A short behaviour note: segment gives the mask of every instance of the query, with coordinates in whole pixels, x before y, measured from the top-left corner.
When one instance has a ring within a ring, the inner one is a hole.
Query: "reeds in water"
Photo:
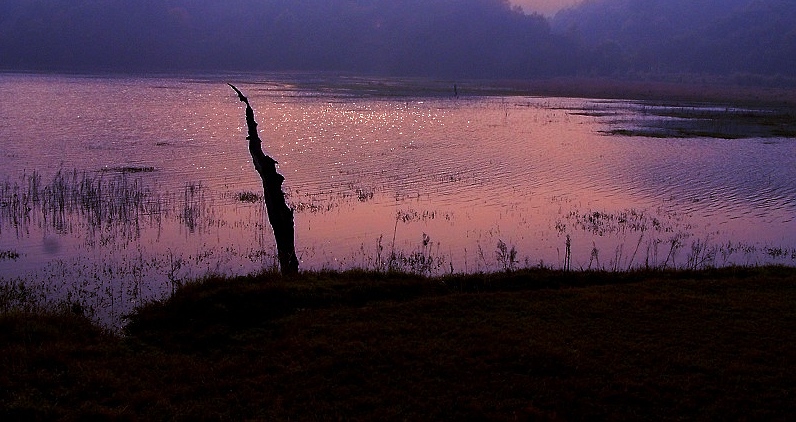
[[[6,228],[16,228],[19,234],[29,232],[31,223],[40,222],[43,227],[48,227],[58,233],[68,232],[73,222],[71,217],[79,216],[91,232],[107,231],[113,228],[136,228],[143,216],[159,215],[163,208],[162,200],[155,195],[150,188],[144,186],[140,179],[131,179],[125,172],[111,175],[101,172],[93,172],[63,171],[59,170],[48,184],[43,183],[40,172],[26,173],[17,181],[6,181],[0,184],[0,233]]]

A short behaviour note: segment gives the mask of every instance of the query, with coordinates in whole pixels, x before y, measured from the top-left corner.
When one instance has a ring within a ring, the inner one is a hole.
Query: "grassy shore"
[[[709,420],[787,420],[796,409],[796,268],[729,268],[698,272],[570,273],[545,270],[438,278],[363,272],[304,273],[292,280],[272,275],[233,279],[211,279],[187,285],[166,301],[148,305],[132,316],[125,335],[108,333],[71,310],[33,314],[10,313],[0,316],[0,419],[5,420],[333,420],[651,420],[686,419]]]
[[[786,85],[782,86],[776,85],[764,86],[751,84],[741,85],[725,80],[703,80],[693,77],[687,77],[682,80],[654,80],[595,78],[557,78],[534,80],[510,81],[488,84],[480,88],[487,90],[489,86],[496,90],[504,90],[508,93],[558,97],[575,97],[609,99],[642,100],[658,102],[679,103],[709,103],[732,104],[737,106],[796,107],[796,87]]]

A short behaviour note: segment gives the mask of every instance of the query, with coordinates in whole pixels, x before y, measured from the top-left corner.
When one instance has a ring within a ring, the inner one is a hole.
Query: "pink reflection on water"
[[[604,129],[641,113],[629,102],[524,97],[376,98],[292,90],[284,84],[241,84],[255,108],[265,149],[279,161],[289,199],[296,211],[296,241],[303,269],[390,268],[435,273],[503,270],[500,243],[517,251],[517,267],[543,265],[562,268],[567,235],[571,241],[572,267],[616,269],[651,266],[795,263],[789,252],[796,247],[796,144],[786,139],[649,138],[605,135]],[[261,193],[262,187],[246,150],[242,108],[221,80],[81,78],[2,76],[17,88],[0,93],[30,92],[29,98],[13,98],[16,108],[2,108],[0,136],[12,140],[0,158],[4,201],[0,209],[0,249],[20,252],[18,260],[0,260],[0,271],[5,278],[22,277],[48,285],[62,283],[60,298],[77,289],[72,282],[78,279],[82,290],[125,291],[125,305],[100,303],[103,312],[116,314],[139,302],[167,294],[181,281],[211,273],[246,274],[274,266],[273,238],[260,202],[241,202],[239,193]],[[52,185],[58,168],[74,176],[78,188],[85,176],[93,189],[103,188],[96,204],[81,192],[63,212],[41,202],[21,214],[11,205],[14,189],[29,191],[32,172],[37,171],[41,191]],[[31,152],[42,138],[60,146],[41,156]],[[31,119],[46,105],[50,118],[36,124]],[[773,260],[770,248],[789,251]],[[97,104],[98,94],[110,102]]]

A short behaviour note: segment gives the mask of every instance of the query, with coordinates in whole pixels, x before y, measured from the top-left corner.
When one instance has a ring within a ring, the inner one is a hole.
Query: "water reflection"
[[[304,269],[399,269],[422,273],[475,272],[540,265],[578,269],[624,269],[636,267],[694,267],[735,264],[796,263],[796,145],[788,138],[715,139],[611,135],[618,122],[643,121],[655,113],[636,102],[518,97],[382,97],[352,88],[301,90],[283,80],[268,84],[252,80],[244,87],[257,113],[265,150],[278,159],[288,200],[295,211],[297,250]],[[245,146],[245,125],[236,100],[221,79],[127,79],[2,75],[8,89],[0,90],[1,119],[12,124],[0,126],[4,150],[0,159],[0,269],[7,297],[22,285],[37,286],[47,300],[83,300],[103,318],[118,318],[138,303],[170,293],[182,281],[211,273],[246,274],[275,266],[273,237],[263,211],[261,185]],[[42,138],[59,147],[58,154],[37,154]],[[46,109],[51,118],[39,123],[30,119]]]

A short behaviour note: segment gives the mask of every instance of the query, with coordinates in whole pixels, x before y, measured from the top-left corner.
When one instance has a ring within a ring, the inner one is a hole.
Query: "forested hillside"
[[[185,71],[254,70],[340,71],[389,75],[488,78],[531,78],[555,76],[620,76],[674,74],[763,75],[770,80],[796,77],[796,2],[785,0],[587,0],[577,7],[560,12],[553,18],[526,14],[506,0],[19,0],[0,1],[0,69],[22,70]]]
[[[529,16],[511,7],[507,0],[373,0],[367,1],[327,0],[3,0],[0,9],[0,61],[5,68],[205,69],[310,70],[336,70],[390,74],[445,75],[464,75],[476,77],[516,77],[569,72],[560,56],[567,49],[565,40],[551,36],[548,22],[541,16]]]
[[[771,75],[796,76],[796,2],[785,0],[586,0],[580,6],[559,12],[552,21],[554,31],[582,43],[580,47],[594,55],[592,62],[601,73],[624,73],[630,71],[664,73],[731,74],[745,73]]]

